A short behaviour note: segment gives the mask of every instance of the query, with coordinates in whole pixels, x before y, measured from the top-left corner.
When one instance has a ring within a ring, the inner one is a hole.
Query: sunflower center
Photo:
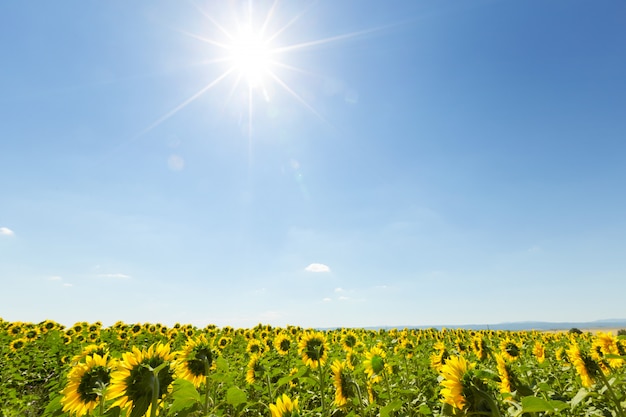
[[[505,349],[508,354],[513,357],[518,357],[520,354],[519,348],[516,344],[512,343],[508,343]]]
[[[371,361],[371,365],[373,370],[376,374],[381,374],[384,368],[384,362],[383,358],[377,355],[372,357]]]
[[[317,362],[323,356],[324,350],[323,342],[318,339],[310,339],[306,345],[306,353],[309,358]]]
[[[289,350],[290,346],[290,341],[287,339],[283,339],[280,343],[279,347],[281,351],[283,351],[284,352]]]
[[[195,376],[206,376],[206,368],[211,368],[213,361],[213,354],[211,350],[207,347],[203,347],[198,349],[195,353],[195,358],[187,361],[187,367],[191,373]]]
[[[352,348],[354,347],[356,343],[356,339],[354,335],[353,335],[350,334],[345,337],[344,342],[347,347]]]
[[[81,378],[77,391],[82,402],[85,403],[97,401],[98,395],[95,390],[109,384],[110,380],[110,371],[106,367],[98,366],[92,368],[90,371],[85,373]]]

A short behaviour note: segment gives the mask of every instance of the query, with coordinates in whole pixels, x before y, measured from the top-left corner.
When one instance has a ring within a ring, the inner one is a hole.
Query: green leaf
[[[380,409],[380,416],[383,417],[388,417],[390,413],[397,411],[402,408],[403,402],[400,400],[394,400]]]
[[[178,412],[185,409],[190,408],[197,404],[201,403],[201,397],[194,385],[191,382],[184,379],[178,379],[173,382],[173,387],[172,396],[174,400],[171,407],[171,412]]]
[[[423,415],[432,415],[432,412],[430,408],[425,404],[421,404],[419,408],[418,409],[419,413]]]
[[[121,413],[121,410],[119,406],[116,406],[106,411],[103,417],[119,417]]]
[[[247,396],[245,392],[239,388],[234,386],[229,388],[226,395],[227,403],[235,407],[236,407],[240,404],[247,402]]]
[[[589,392],[584,388],[581,388],[576,395],[572,398],[571,403],[571,407],[572,409],[576,407],[582,400],[586,398]]]
[[[528,396],[522,398],[522,412],[557,412],[564,409],[569,407],[568,404],[561,401],[553,400],[548,400],[538,397],[532,397]]]
[[[147,411],[151,404],[151,400],[143,396],[137,399],[133,404],[130,415],[129,417],[144,417]]]
[[[228,364],[228,362],[221,356],[219,356],[216,361],[216,369],[219,371],[223,372],[227,372],[229,367]]]

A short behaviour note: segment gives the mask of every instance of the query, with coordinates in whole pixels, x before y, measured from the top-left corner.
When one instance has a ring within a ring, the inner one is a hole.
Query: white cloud
[[[50,276],[48,279],[48,280],[53,281],[58,281],[62,280],[62,277],[58,276]]]
[[[312,263],[305,268],[305,271],[312,272],[330,272],[330,268],[327,265],[319,263]]]
[[[325,299],[324,297],[322,301],[325,302],[331,302],[332,300],[331,298],[327,297]]]
[[[14,236],[14,232],[10,229],[6,227],[0,227],[0,236]]]
[[[63,286],[66,287],[72,287],[73,285],[69,283],[64,283]]]
[[[339,293],[345,291],[340,287],[336,287],[338,288],[335,288],[334,292]]]
[[[105,278],[124,279],[130,279],[131,277],[130,275],[119,273],[110,273],[106,274],[98,274],[97,276],[101,278]]]
[[[337,299],[341,301],[349,300],[349,297],[343,296],[341,296]]]

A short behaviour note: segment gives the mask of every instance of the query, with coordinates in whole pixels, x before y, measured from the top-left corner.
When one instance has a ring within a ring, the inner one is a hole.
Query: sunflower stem
[[[359,386],[355,381],[351,381],[356,390],[357,395],[358,399],[360,415],[363,416],[365,415],[363,407],[363,401],[361,391]]]
[[[388,395],[388,400],[390,404],[392,400],[392,392],[387,374],[386,370],[384,367],[382,373],[383,374],[383,378],[385,381],[386,386]]]
[[[609,382],[604,374],[601,370],[598,370],[598,374],[606,387],[609,394],[614,403],[615,403],[617,412],[620,417],[625,417],[624,411],[622,409],[620,402],[612,388]]]
[[[269,373],[266,371],[265,373],[267,385],[269,397],[271,399],[273,398],[271,386],[271,381]]]
[[[159,373],[167,364],[167,362],[163,362],[163,363],[152,370],[152,399],[150,407],[150,417],[156,417],[156,411],[159,405],[159,393],[161,390],[161,386],[159,380]]]
[[[210,397],[209,382],[209,366],[208,361],[205,357],[204,361],[205,379],[205,392],[204,407],[204,411],[207,415],[208,414],[208,410]]]
[[[320,388],[320,396],[322,411],[322,417],[326,417],[326,413],[325,402],[324,398],[325,386],[324,372],[321,361],[322,360],[318,360],[318,365]]]

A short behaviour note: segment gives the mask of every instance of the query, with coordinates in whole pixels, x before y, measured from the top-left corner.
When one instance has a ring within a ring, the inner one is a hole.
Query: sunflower
[[[101,356],[97,354],[93,354],[85,357],[84,363],[77,363],[71,370],[68,375],[68,382],[65,388],[60,392],[64,395],[61,400],[62,407],[63,412],[75,413],[77,417],[91,413],[99,403],[101,401],[105,401],[103,390],[109,383],[111,378],[110,376],[111,372],[114,367],[114,361],[109,358],[107,354]]]
[[[298,374],[299,370],[297,367],[293,367],[295,368],[292,368],[289,374],[290,377],[292,377],[289,381],[289,385],[291,388],[295,388],[298,384],[299,380],[296,376]]]
[[[415,354],[416,346],[415,342],[411,339],[404,335],[400,339],[399,343],[394,350],[395,353],[403,356],[407,359],[411,359]]]
[[[346,333],[342,335],[341,340],[341,345],[344,351],[349,352],[350,352],[354,349],[357,344],[359,340],[355,332],[353,331],[347,331]]]
[[[545,349],[542,343],[538,341],[536,341],[534,346],[533,349],[533,353],[537,359],[539,363],[543,363],[545,360]]]
[[[9,348],[12,352],[16,352],[20,350],[26,346],[28,342],[26,338],[19,338],[12,340],[9,344]]]
[[[158,372],[159,390],[156,397],[161,398],[169,391],[174,380],[175,356],[170,351],[170,346],[166,344],[153,344],[148,349],[140,351],[137,347],[133,347],[132,351],[124,353],[121,361],[116,371],[111,374],[111,385],[108,391],[112,399],[116,399],[112,407],[118,406],[127,410],[127,416],[134,415],[141,416],[150,412],[152,395],[154,386],[152,370],[165,363],[167,365]]]
[[[291,338],[285,333],[279,333],[275,338],[273,344],[275,348],[279,355],[283,356],[288,354],[292,345]]]
[[[458,353],[464,353],[467,351],[467,347],[464,340],[460,338],[457,335],[457,339],[456,337],[454,344]]]
[[[618,343],[618,339],[611,333],[598,332],[595,336],[592,345],[594,349],[598,350],[602,354],[598,356],[604,357],[604,355],[615,355],[619,356],[621,355]],[[618,368],[622,366],[624,362],[624,360],[620,358],[611,358],[607,360],[609,365],[613,368]]]
[[[436,371],[440,371],[446,361],[450,356],[448,350],[443,342],[436,342],[434,346],[436,352],[431,355],[431,365]]]
[[[500,347],[503,355],[507,360],[511,361],[515,360],[519,357],[521,353],[521,349],[519,345],[511,339],[507,338],[501,342]]]
[[[32,341],[38,338],[38,337],[40,333],[38,328],[33,327],[24,330],[23,335],[28,341]]]
[[[246,350],[248,353],[253,354],[259,354],[263,353],[266,349],[266,345],[260,340],[256,339],[250,339],[247,345]]]
[[[600,370],[598,364],[587,354],[581,351],[579,347],[576,343],[573,343],[567,351],[567,355],[570,361],[574,366],[581,379],[583,386],[587,388],[592,387],[594,378]]]
[[[335,388],[335,397],[334,402],[337,407],[345,406],[348,402],[348,399],[354,395],[354,392],[350,378],[346,371],[346,365],[339,360],[335,360],[331,366],[331,369],[333,377],[333,381]]]
[[[96,322],[94,323],[89,325],[87,329],[88,332],[90,333],[94,333],[99,332],[102,325],[102,323],[100,322]]]
[[[485,339],[480,335],[478,335],[473,338],[472,343],[472,348],[479,360],[483,360],[487,358],[488,350],[487,345]]]
[[[72,359],[72,363],[76,363],[80,362],[85,358],[90,355],[96,354],[100,356],[104,356],[108,353],[108,349],[106,344],[102,344],[96,345],[97,344],[92,344],[85,347],[80,354],[75,355]]]
[[[117,339],[121,341],[127,341],[129,337],[128,331],[124,330],[119,330],[117,333]]]
[[[75,324],[74,324],[72,328],[73,329],[75,333],[80,333],[84,330],[86,323],[80,322]]]
[[[324,365],[328,356],[328,349],[325,336],[322,332],[316,331],[310,331],[303,335],[299,343],[299,353],[302,357],[304,363],[311,368],[319,367]]]
[[[271,417],[298,417],[299,415],[298,399],[291,400],[285,393],[282,396],[278,398],[275,404],[270,404],[269,406],[271,413]]]
[[[41,325],[40,328],[43,333],[59,328],[59,325],[55,322],[51,320],[45,320]]]
[[[177,328],[173,328],[169,330],[168,329],[167,338],[171,341],[173,341],[177,338],[179,334],[179,330]]]
[[[500,380],[500,385],[499,383],[501,393],[511,393],[512,391],[511,381],[510,374],[510,369],[505,360],[501,354],[496,354],[495,356],[496,360],[498,373]]]
[[[264,370],[263,366],[260,362],[261,355],[257,353],[258,354],[252,354],[250,358],[247,366],[247,370],[245,379],[248,384],[252,384],[258,379],[259,375],[261,375]]]
[[[363,362],[368,379],[373,383],[379,382],[382,378],[386,365],[385,360],[386,354],[380,347],[374,346],[365,354],[365,358],[366,358]]]
[[[195,334],[195,330],[192,326],[188,325],[187,326],[184,330],[183,333],[189,338],[193,337]]]
[[[8,332],[11,336],[15,337],[21,334],[22,330],[22,326],[20,322],[17,322],[10,324],[8,328]]]
[[[134,324],[131,328],[131,333],[135,336],[142,332],[143,328],[143,327],[141,324],[137,323],[138,324]]]
[[[220,337],[217,343],[217,347],[221,350],[222,350],[231,343],[232,339],[229,337],[223,336],[221,337]]]
[[[206,380],[209,370],[214,369],[216,365],[215,363],[216,355],[210,342],[208,342],[205,336],[202,335],[196,338],[188,340],[182,351],[181,359],[178,363],[178,372],[179,376],[193,383],[196,388],[200,386]]]
[[[448,404],[460,410],[463,410],[466,404],[466,399],[464,395],[464,379],[473,365],[471,364],[461,356],[454,356],[447,359],[440,372],[443,378],[441,382],[440,382],[443,387],[440,392],[443,402]]]

